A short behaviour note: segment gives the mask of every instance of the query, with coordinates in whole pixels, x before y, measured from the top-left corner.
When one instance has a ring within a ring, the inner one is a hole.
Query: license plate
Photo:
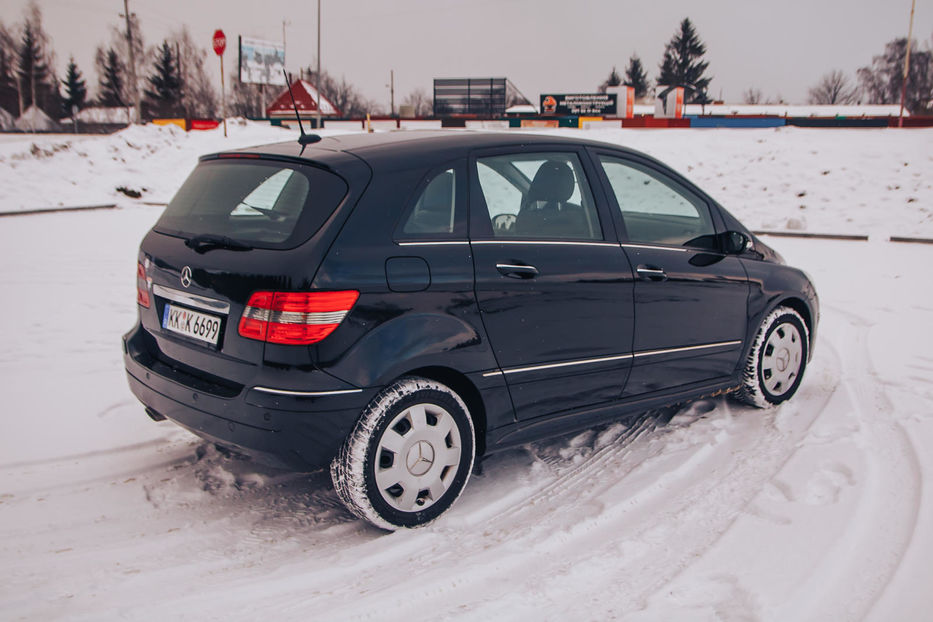
[[[214,345],[218,342],[221,318],[170,304],[166,304],[164,309],[162,325],[164,329],[180,334]]]

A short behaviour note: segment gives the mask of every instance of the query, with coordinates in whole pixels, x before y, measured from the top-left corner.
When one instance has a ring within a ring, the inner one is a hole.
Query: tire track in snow
[[[859,426],[854,442],[867,462],[868,482],[857,509],[832,555],[825,557],[811,575],[810,581],[823,586],[819,591],[810,591],[811,599],[790,605],[782,614],[784,619],[843,620],[861,620],[867,616],[893,578],[910,545],[920,511],[922,473],[916,450],[903,427],[893,418],[894,410],[883,383],[874,369],[868,344],[868,338],[872,325],[867,319],[846,309],[830,306],[828,310],[844,319],[843,323],[824,322],[828,332],[839,331],[839,336],[831,340],[842,362],[841,388],[848,397],[847,405],[854,410]],[[867,567],[874,569],[871,573],[864,572]]]
[[[783,432],[773,424],[776,411],[767,411],[762,418],[738,417],[734,421],[732,408],[723,400],[704,422],[706,428],[698,439],[690,440],[694,430],[678,427],[658,429],[634,445],[616,443],[531,496],[529,500],[496,515],[478,530],[463,530],[454,518],[442,529],[431,530],[444,537],[434,540],[401,571],[382,568],[367,573],[361,582],[350,580],[324,601],[332,612],[346,619],[367,617],[367,601],[348,597],[361,592],[379,599],[380,611],[399,616],[431,611],[453,615],[463,605],[481,617],[551,612],[550,619],[572,618],[574,607],[563,597],[570,592],[582,598],[614,594],[606,609],[618,613],[636,611],[649,596],[712,546],[787,460],[828,401],[827,396],[816,396],[817,413],[802,417],[790,406],[779,412],[802,420]],[[751,447],[739,446],[746,435],[728,433],[735,422],[763,429]],[[298,612],[310,605],[303,597],[285,594],[286,611]],[[465,571],[454,576],[443,570],[452,564]],[[581,566],[589,569],[580,576],[572,576]],[[666,545],[676,540],[677,548]]]

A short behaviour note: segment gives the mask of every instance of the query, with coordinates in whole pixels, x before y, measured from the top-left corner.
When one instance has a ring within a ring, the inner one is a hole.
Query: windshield
[[[226,238],[258,247],[285,247],[299,244],[313,235],[333,212],[347,192],[347,186],[340,177],[319,169],[272,161],[231,159],[203,161],[191,174],[168,205],[155,227],[157,231],[189,238],[206,235]]]

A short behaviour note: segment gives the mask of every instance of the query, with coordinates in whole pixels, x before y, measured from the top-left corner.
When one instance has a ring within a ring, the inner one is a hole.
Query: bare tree
[[[364,116],[368,113],[375,114],[384,114],[384,108],[379,104],[362,96],[354,85],[343,76],[338,80],[326,71],[322,70],[320,76],[320,89],[322,93],[340,112],[341,116],[359,118]],[[312,68],[308,68],[307,72],[309,76],[308,80],[312,85],[317,83]]]
[[[819,82],[809,90],[809,103],[830,105],[853,104],[858,101],[858,88],[852,85],[844,73],[839,70],[834,70],[823,75]]]
[[[743,94],[743,103],[751,105],[757,105],[763,103],[763,95],[761,90],[757,88],[752,88],[747,89]]]
[[[135,13],[130,13],[130,27],[132,35],[134,68],[129,67],[129,45],[127,40],[125,24],[121,22],[120,26],[111,26],[111,42],[108,47],[114,49],[122,61],[124,70],[123,96],[126,103],[131,106],[135,104],[137,97],[141,97],[142,86],[145,86],[146,76],[154,56],[147,56],[139,20]],[[134,75],[136,76],[136,84],[130,84]],[[158,48],[152,48],[152,54]]]
[[[250,118],[263,116],[268,105],[277,94],[276,87],[262,88],[260,84],[241,82],[237,72],[232,72],[227,77],[227,115]]]
[[[431,98],[424,89],[417,88],[406,96],[402,104],[412,106],[416,117],[424,117],[433,115],[433,102]]]
[[[883,54],[872,57],[872,65],[858,69],[858,79],[870,103],[894,104],[900,102],[901,90],[904,85],[903,72],[907,43],[907,38],[899,38],[887,43]],[[908,77],[905,92],[905,102],[907,109],[913,113],[922,113],[930,108],[930,103],[933,99],[933,49],[922,50],[917,48],[916,42],[911,42],[912,50]]]
[[[211,118],[217,115],[218,101],[217,93],[204,67],[208,54],[206,49],[198,46],[194,42],[186,25],[172,33],[170,42],[175,48],[182,89],[181,103],[187,118]]]

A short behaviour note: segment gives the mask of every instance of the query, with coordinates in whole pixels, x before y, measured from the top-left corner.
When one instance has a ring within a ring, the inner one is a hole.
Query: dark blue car
[[[140,246],[137,270],[139,321],[124,338],[125,363],[131,388],[154,420],[171,419],[205,439],[280,465],[308,471],[329,465],[336,490],[351,511],[385,529],[425,525],[447,510],[463,490],[477,456],[702,396],[728,392],[761,408],[782,402],[796,392],[810,356],[819,316],[816,291],[804,272],[791,267],[706,194],[665,165],[639,152],[596,142],[504,133],[399,132],[326,138],[308,147],[287,143],[204,156]]]

